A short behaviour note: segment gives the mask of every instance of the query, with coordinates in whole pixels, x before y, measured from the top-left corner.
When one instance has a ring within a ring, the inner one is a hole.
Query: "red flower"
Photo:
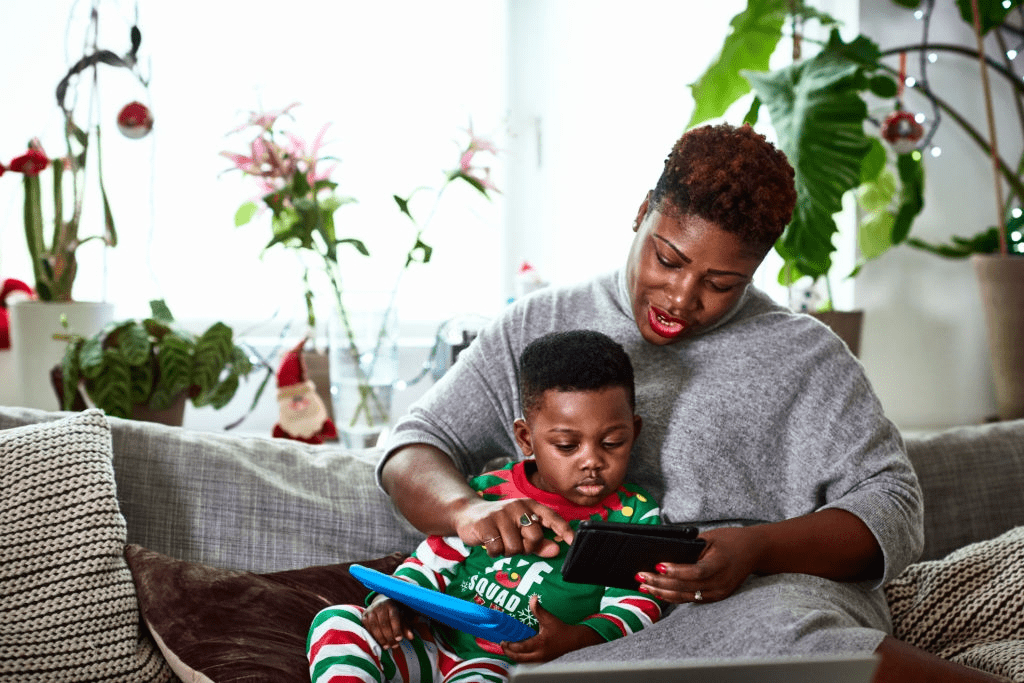
[[[0,162],[0,176],[2,176],[7,169],[6,168],[3,164],[4,163]]]
[[[26,153],[14,159],[10,162],[9,170],[23,173],[26,175],[33,176],[37,175],[47,167],[49,160],[43,152],[37,149],[30,148]]]

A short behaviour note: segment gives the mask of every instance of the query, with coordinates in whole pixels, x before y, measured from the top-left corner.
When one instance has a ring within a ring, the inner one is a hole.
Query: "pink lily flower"
[[[250,112],[250,116],[246,123],[228,132],[229,135],[243,130],[252,126],[260,127],[264,132],[270,130],[278,118],[286,114],[293,108],[299,105],[299,102],[294,102],[282,109],[259,113],[257,112]]]

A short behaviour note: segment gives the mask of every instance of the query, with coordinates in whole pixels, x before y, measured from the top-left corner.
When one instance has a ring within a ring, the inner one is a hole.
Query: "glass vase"
[[[390,292],[346,292],[342,305],[332,312],[329,330],[331,395],[334,411],[334,419],[341,445],[354,448],[374,447],[386,433],[392,423],[392,396],[398,376],[397,315]]]

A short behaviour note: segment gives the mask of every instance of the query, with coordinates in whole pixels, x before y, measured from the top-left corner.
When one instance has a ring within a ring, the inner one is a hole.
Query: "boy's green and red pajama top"
[[[661,609],[657,601],[639,591],[565,582],[560,571],[570,545],[560,540],[561,551],[556,558],[542,558],[535,555],[520,555],[491,558],[482,546],[467,546],[457,537],[430,536],[394,573],[423,586],[500,610],[531,626],[537,625],[529,606],[531,596],[537,594],[543,607],[566,623],[587,625],[607,640],[613,640],[648,626],[660,617]],[[536,466],[531,459],[474,478],[469,484],[485,499],[531,498],[551,508],[567,520],[574,529],[586,519],[643,524],[660,524],[660,508],[648,493],[638,486],[624,484],[600,503],[589,507],[577,506],[559,495],[538,489],[529,482],[528,469]],[[440,624],[434,624],[435,631],[463,658],[501,654],[497,645]],[[553,538],[553,532],[546,529],[547,538]]]

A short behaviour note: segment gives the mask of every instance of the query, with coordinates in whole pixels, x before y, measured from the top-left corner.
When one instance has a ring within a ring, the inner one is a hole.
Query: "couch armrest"
[[[991,539],[1015,526],[1024,525],[1024,429],[1024,419],[976,426],[959,427],[931,434],[905,437],[907,452],[917,472],[924,494],[925,520],[925,546],[921,560],[942,559],[950,552],[970,543]]]

